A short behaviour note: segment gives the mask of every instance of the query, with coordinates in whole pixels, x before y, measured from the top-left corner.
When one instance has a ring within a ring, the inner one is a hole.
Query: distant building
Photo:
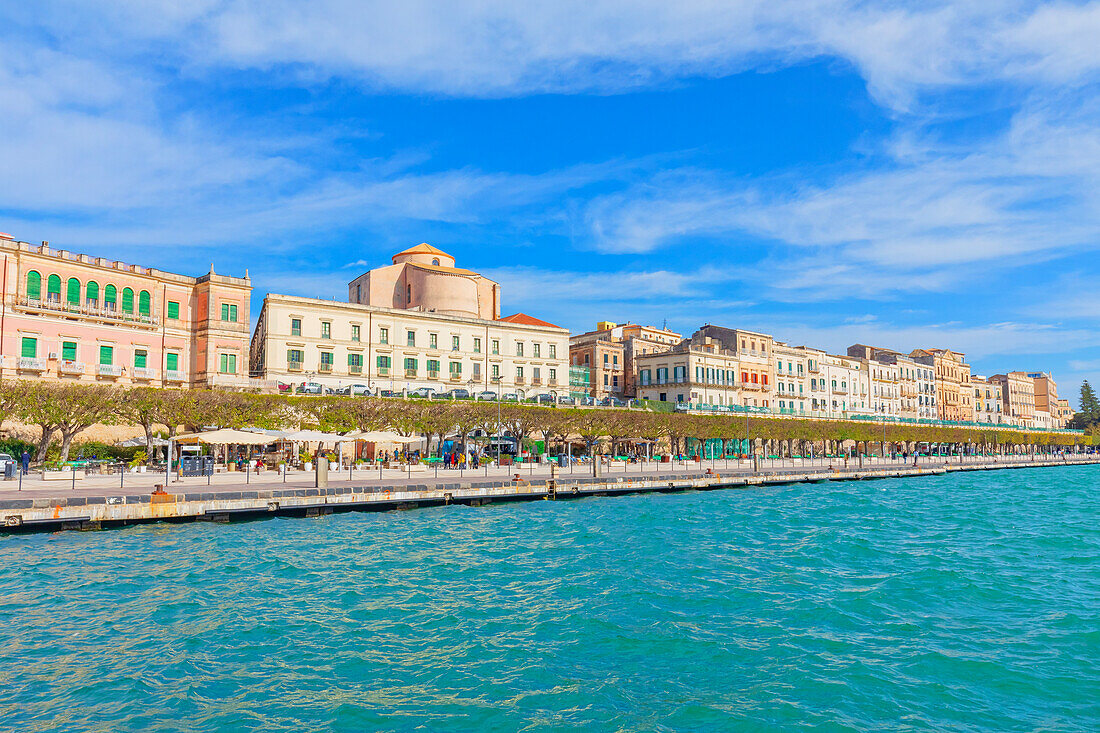
[[[423,243],[392,256],[391,265],[373,269],[349,283],[349,303],[274,294],[266,296],[252,340],[252,374],[287,384],[310,382],[333,388],[362,384],[373,390],[410,391],[425,387],[443,391],[459,388],[477,392],[514,393],[527,397],[543,394],[565,395],[570,392],[568,365],[568,330],[522,313],[500,317],[501,287],[476,272],[455,267],[454,257],[432,246]]]
[[[989,381],[1000,385],[1002,392],[1002,406],[1006,422],[1021,427],[1034,427],[1035,421],[1035,389],[1034,380],[1025,372],[1018,371],[990,376]]]
[[[575,366],[587,366],[593,371],[590,395],[599,398],[610,396],[627,399],[637,397],[637,369],[635,365],[635,357],[669,350],[681,341],[681,334],[669,330],[629,323],[623,325],[601,320],[593,331],[572,336],[570,340],[570,363]]]
[[[990,380],[983,376],[973,375],[971,381],[973,389],[973,415],[972,420],[979,423],[994,424],[1004,424],[1002,386],[999,382]]]
[[[971,368],[964,360],[964,354],[947,349],[916,349],[909,354],[916,362],[931,366],[935,375],[937,411],[937,417],[941,420],[957,422],[970,422],[973,418],[973,397],[970,380]]]
[[[908,355],[886,348],[855,344],[848,348],[848,355],[864,361],[896,366],[897,370],[897,383],[890,381],[886,386],[896,391],[896,416],[907,419],[937,419],[935,379],[933,363],[923,363]],[[888,409],[895,409],[895,405],[888,403]]]
[[[3,288],[0,319],[0,378],[9,378],[140,386],[253,388],[261,385],[249,380],[247,370],[251,283],[248,277],[228,277],[210,272],[197,278],[66,251],[17,241],[5,234],[0,236]]]
[[[1035,409],[1037,413],[1041,412],[1046,414],[1050,427],[1055,428],[1064,428],[1066,423],[1072,416],[1064,416],[1063,408],[1059,404],[1059,400],[1056,383],[1051,374],[1046,372],[1030,372],[1026,375],[1033,380],[1035,399]]]

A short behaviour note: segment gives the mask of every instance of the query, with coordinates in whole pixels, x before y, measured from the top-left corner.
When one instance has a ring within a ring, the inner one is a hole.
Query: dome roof
[[[419,254],[442,255],[454,259],[451,255],[427,243],[422,243],[398,253],[394,257],[413,254]]]

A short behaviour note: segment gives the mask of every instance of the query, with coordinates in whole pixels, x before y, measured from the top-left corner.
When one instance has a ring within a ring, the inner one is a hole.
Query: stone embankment
[[[928,462],[917,466],[896,464],[876,467],[787,468],[759,471],[744,468],[702,470],[596,477],[566,474],[525,478],[519,473],[508,479],[455,481],[453,476],[427,480],[423,483],[401,482],[384,483],[370,482],[323,488],[219,487],[218,491],[188,491],[72,496],[59,491],[53,496],[24,497],[5,492],[0,497],[0,531],[17,532],[69,529],[87,530],[158,521],[216,521],[286,515],[311,517],[346,511],[378,511],[452,504],[479,506],[496,502],[534,500],[552,500],[637,493],[727,489],[799,483],[932,476],[959,471],[978,471],[1100,464],[1100,457],[1068,456],[1064,458],[1004,462],[995,460],[958,464]]]

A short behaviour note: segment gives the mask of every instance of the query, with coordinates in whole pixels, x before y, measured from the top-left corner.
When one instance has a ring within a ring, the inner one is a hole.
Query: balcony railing
[[[152,368],[142,367],[133,367],[132,374],[133,378],[149,380],[155,378],[156,374]]]
[[[525,378],[521,376],[517,376],[515,380],[515,384],[520,385],[526,384],[525,383]]]
[[[18,299],[16,305],[21,308],[34,311],[57,313],[61,315],[81,316],[137,325],[156,327],[160,320],[150,315],[142,315],[134,313],[125,313],[117,309],[108,308],[95,304],[74,304],[61,300],[41,300],[31,299],[24,296]]]
[[[377,372],[379,376],[389,376],[390,372],[390,367],[381,366],[377,368]]]
[[[184,372],[180,370],[167,370],[166,369],[164,379],[169,382],[181,382],[186,381],[186,376]]]
[[[541,378],[537,377],[536,377],[532,379],[532,385],[533,385],[537,386],[542,384],[542,382]]]
[[[59,365],[59,371],[61,374],[78,375],[83,375],[85,372],[85,364],[73,361],[62,361]]]
[[[303,370],[303,366],[302,362],[298,361],[289,361],[288,364],[288,371],[299,372]]]
[[[321,373],[331,373],[333,370],[333,364],[329,363],[322,362],[319,366],[318,371]]]
[[[816,374],[821,372],[821,368],[820,370],[820,365],[814,364],[809,364],[807,368],[807,372]]]
[[[439,370],[429,370],[427,373],[427,378],[432,380],[439,379]]]
[[[363,368],[362,370],[362,365],[358,364],[351,364],[348,368],[349,374],[358,375],[362,374]]]
[[[417,378],[417,370],[413,369],[405,369],[405,378]]]
[[[551,387],[555,387],[558,386],[558,380],[555,378],[550,378],[548,381],[548,385]]]
[[[122,365],[104,364],[99,364],[97,372],[99,376],[112,377],[117,377],[122,375]]]
[[[462,379],[462,373],[449,373],[449,381],[454,382],[460,382]]]
[[[18,369],[28,371],[37,371],[41,372],[46,370],[47,366],[47,361],[43,359],[31,357],[20,357],[18,363]]]

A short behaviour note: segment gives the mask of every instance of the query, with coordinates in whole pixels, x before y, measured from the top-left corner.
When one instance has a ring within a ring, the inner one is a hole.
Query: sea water
[[[0,537],[0,730],[25,731],[405,731],[567,730],[602,731],[830,730],[1097,731],[1100,722],[1100,466],[959,473],[946,476],[507,504],[217,524],[144,525],[117,530]]]

